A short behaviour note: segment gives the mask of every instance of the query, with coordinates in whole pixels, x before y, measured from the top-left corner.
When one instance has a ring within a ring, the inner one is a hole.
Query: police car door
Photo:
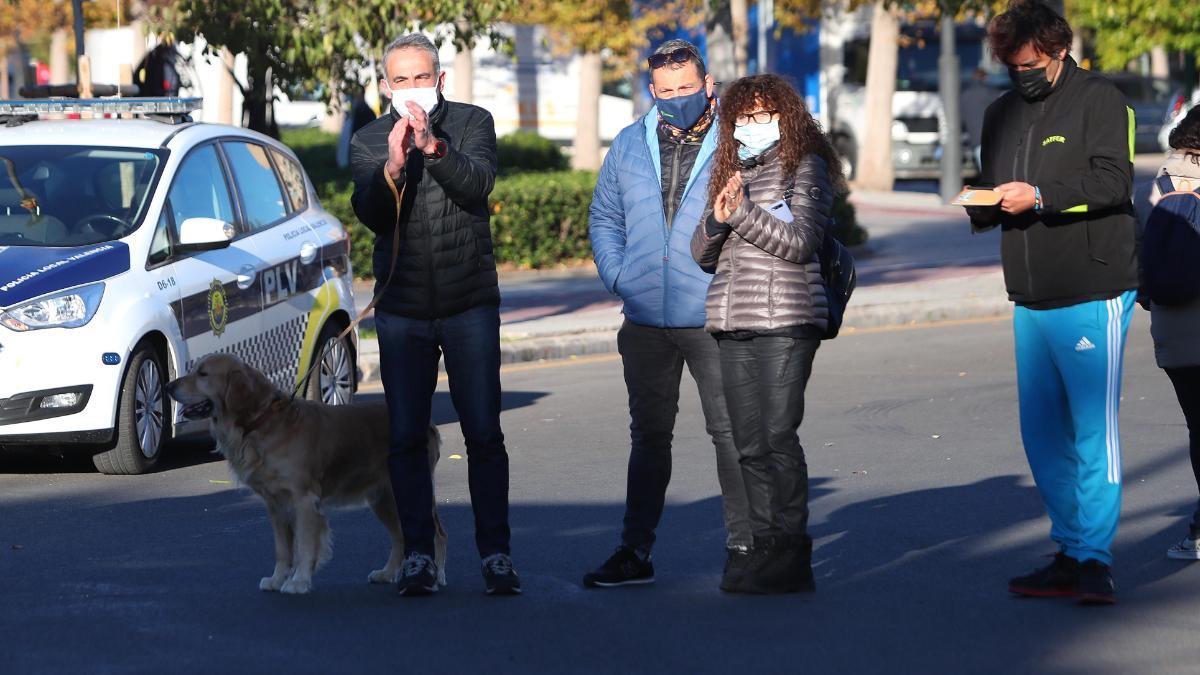
[[[263,311],[262,317],[264,330],[254,362],[280,389],[290,392],[296,387],[312,357],[304,352],[311,349],[308,333],[320,329],[320,325],[309,326],[322,318],[313,316],[314,298],[323,283],[319,242],[287,192],[266,146],[244,139],[225,139],[221,145],[230,164],[247,225],[253,230],[249,243],[263,262],[258,285]]]
[[[228,247],[181,256],[174,263],[174,275],[181,297],[181,328],[188,351],[185,367],[190,368],[200,357],[213,352],[232,353],[248,360],[253,340],[262,332],[261,298],[256,285],[261,260],[250,244],[248,231],[239,227],[235,237]],[[182,161],[168,193],[168,212],[175,233],[186,219],[195,217],[214,218],[238,226],[238,218],[228,173],[216,144],[208,143],[192,149]]]

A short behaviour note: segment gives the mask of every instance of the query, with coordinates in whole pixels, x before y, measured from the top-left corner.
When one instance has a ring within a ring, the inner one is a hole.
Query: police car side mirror
[[[215,250],[227,247],[235,235],[235,230],[233,225],[219,219],[203,217],[194,217],[186,219],[180,224],[177,251],[186,252]]]

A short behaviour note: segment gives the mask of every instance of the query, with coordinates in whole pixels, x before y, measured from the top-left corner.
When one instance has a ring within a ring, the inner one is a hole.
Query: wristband
[[[435,148],[433,153],[425,154],[423,155],[428,159],[433,160],[443,158],[447,153],[447,146],[444,140],[438,139],[435,143]]]
[[[1044,206],[1039,186],[1034,186],[1035,198],[1034,211],[1037,213],[1041,213]]]

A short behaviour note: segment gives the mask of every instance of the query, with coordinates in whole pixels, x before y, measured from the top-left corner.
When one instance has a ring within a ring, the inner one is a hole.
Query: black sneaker
[[[585,575],[583,579],[583,585],[590,588],[597,587],[612,587],[630,585],[650,584],[654,582],[654,573],[652,564],[649,558],[644,561],[640,559],[633,550],[622,545],[604,564],[594,571]]]
[[[437,567],[431,556],[418,553],[411,553],[404,559],[400,578],[398,582],[398,594],[402,596],[426,596],[435,593],[438,589],[438,580]]]
[[[1010,593],[1030,597],[1075,597],[1079,594],[1080,576],[1080,565],[1077,560],[1060,552],[1055,554],[1053,562],[1049,565],[1039,569],[1028,575],[1011,579],[1008,588]]]
[[[734,592],[739,588],[750,558],[750,548],[745,546],[732,546],[727,549],[727,557],[720,585],[720,589],[727,592]]]
[[[515,571],[510,556],[502,553],[496,553],[488,556],[482,560],[481,568],[485,583],[487,595],[518,595],[522,593],[519,577]]]
[[[1078,596],[1080,604],[1091,605],[1110,605],[1116,603],[1115,586],[1109,567],[1100,561],[1090,559],[1085,561],[1080,565],[1078,583]]]

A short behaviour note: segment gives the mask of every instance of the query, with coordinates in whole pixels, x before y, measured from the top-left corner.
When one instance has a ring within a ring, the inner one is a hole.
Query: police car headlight
[[[0,315],[0,323],[12,330],[20,332],[54,327],[73,328],[86,325],[92,318],[98,309],[104,292],[104,283],[98,283],[41,298],[13,308]]]

